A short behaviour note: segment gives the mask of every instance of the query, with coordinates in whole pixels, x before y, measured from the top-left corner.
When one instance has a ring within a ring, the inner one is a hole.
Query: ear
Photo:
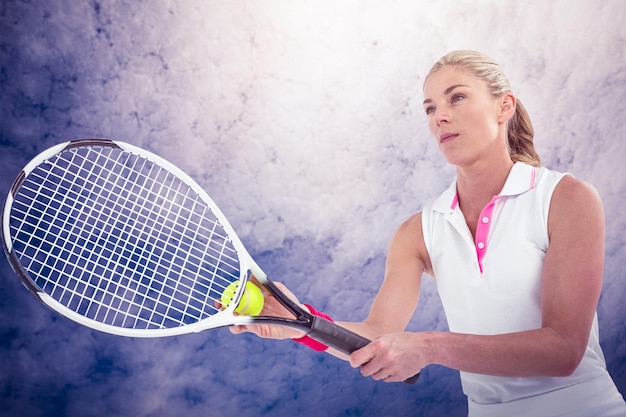
[[[515,113],[516,107],[516,98],[513,93],[509,92],[503,95],[500,99],[499,107],[498,122],[504,123],[511,119]]]

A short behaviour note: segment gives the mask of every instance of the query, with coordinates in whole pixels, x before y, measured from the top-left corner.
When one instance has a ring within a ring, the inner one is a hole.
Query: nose
[[[443,123],[448,123],[450,120],[448,112],[443,108],[439,107],[434,111],[433,118],[433,120],[436,125],[439,126]]]

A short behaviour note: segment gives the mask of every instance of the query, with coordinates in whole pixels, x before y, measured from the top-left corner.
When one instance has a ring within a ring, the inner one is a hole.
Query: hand
[[[305,333],[284,326],[270,325],[239,325],[229,327],[231,333],[236,334],[247,332],[253,333],[262,338],[281,339],[287,339],[304,337]],[[264,305],[260,314],[264,316],[284,317],[289,318],[295,318],[283,305],[270,294],[265,291],[263,286],[258,284],[263,291],[264,299]],[[296,296],[281,283],[275,281],[275,284],[284,294],[297,303],[300,304]],[[253,282],[259,283],[252,277]]]
[[[375,380],[382,380],[386,382],[401,382],[419,373],[427,363],[423,354],[425,345],[419,333],[412,333],[405,332],[384,335],[376,339],[366,346],[350,354],[350,363],[353,368],[360,367],[363,376],[370,376]]]

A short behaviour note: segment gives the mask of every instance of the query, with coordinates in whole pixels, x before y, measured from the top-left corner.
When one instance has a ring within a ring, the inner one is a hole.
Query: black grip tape
[[[370,340],[363,337],[323,318],[314,315],[311,329],[309,336],[343,353],[348,355],[370,343]]]

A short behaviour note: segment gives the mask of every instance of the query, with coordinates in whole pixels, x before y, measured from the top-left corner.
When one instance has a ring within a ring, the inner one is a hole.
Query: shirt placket
[[[483,264],[483,260],[486,254],[488,247],[488,238],[490,229],[492,222],[494,209],[497,202],[501,197],[499,196],[494,196],[488,205],[484,207],[480,214],[475,235],[475,245],[478,264],[481,274],[484,272]]]

